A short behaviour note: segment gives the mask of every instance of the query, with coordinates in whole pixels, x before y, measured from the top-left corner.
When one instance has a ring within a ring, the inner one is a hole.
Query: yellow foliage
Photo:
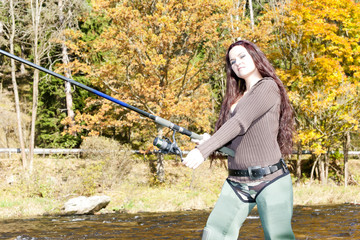
[[[225,50],[233,41],[239,38],[254,41],[267,55],[277,68],[277,73],[288,89],[289,97],[294,107],[297,121],[298,133],[295,140],[314,149],[318,154],[325,149],[324,144],[330,144],[340,137],[342,131],[357,129],[359,120],[358,111],[359,107],[360,53],[359,39],[360,33],[360,7],[351,0],[297,0],[276,5],[265,5],[263,14],[256,17],[257,24],[252,28],[250,22],[243,9],[230,0],[214,1],[210,0],[158,1],[151,4],[145,1],[136,1],[94,0],[92,12],[87,18],[106,21],[98,35],[86,41],[83,33],[67,30],[68,46],[78,58],[70,64],[74,71],[87,75],[96,88],[124,102],[171,121],[176,124],[197,132],[211,132],[211,119],[216,117],[211,89],[214,82],[225,79],[223,70]],[[74,129],[87,131],[92,135],[111,134],[115,133],[146,148],[150,146],[158,128],[138,114],[113,105],[102,99],[89,99],[82,115],[75,117],[78,124]],[[184,147],[189,145],[187,137],[182,136],[178,139]],[[164,134],[170,134],[170,130],[164,130]]]
[[[301,141],[302,145],[311,148],[315,154],[322,154],[328,146],[337,143],[343,132],[350,131],[357,128],[359,120],[358,111],[355,109],[360,109],[359,88],[355,86],[359,80],[360,47],[358,43],[360,34],[360,6],[350,0],[295,0],[265,14],[265,18],[269,18],[275,23],[274,28],[276,39],[272,44],[276,53],[270,56],[278,65],[278,74],[290,90],[289,96],[296,112],[298,132],[295,142]]]

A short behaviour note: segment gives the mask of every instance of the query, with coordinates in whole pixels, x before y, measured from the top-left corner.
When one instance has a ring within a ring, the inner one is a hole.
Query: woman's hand
[[[183,159],[183,164],[190,168],[196,169],[201,163],[205,160],[201,153],[198,149],[193,149],[187,154],[186,158]]]
[[[201,140],[197,139],[191,139],[191,141],[197,144],[198,145],[199,145],[208,140],[211,136],[210,134],[206,133],[205,133],[201,135],[202,137],[202,139]]]

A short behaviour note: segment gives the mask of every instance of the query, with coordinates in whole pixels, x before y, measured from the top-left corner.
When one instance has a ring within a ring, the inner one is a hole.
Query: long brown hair
[[[255,65],[262,77],[271,77],[279,87],[281,98],[279,130],[277,139],[282,155],[291,154],[292,150],[292,137],[294,128],[293,111],[285,88],[282,82],[275,73],[275,69],[270,63],[263,52],[253,43],[245,40],[240,40],[230,45],[226,54],[226,68],[227,80],[226,91],[220,112],[218,120],[215,127],[215,132],[228,120],[230,116],[229,112],[231,107],[244,93],[247,89],[246,88],[245,80],[237,76],[232,69],[229,57],[229,53],[232,48],[239,45],[244,47],[248,52],[254,61]]]

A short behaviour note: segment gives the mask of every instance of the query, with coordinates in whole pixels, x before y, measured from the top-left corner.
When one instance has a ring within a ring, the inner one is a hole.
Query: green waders
[[[252,209],[257,203],[257,206],[264,232],[265,239],[280,240],[290,240],[295,239],[291,225],[291,221],[293,210],[293,194],[291,178],[289,174],[281,177],[275,181],[270,183],[256,196],[256,202],[249,203],[241,201],[227,181],[224,184],[221,193],[217,202],[207,221],[202,237],[203,240],[234,240],[238,238],[240,228]]]

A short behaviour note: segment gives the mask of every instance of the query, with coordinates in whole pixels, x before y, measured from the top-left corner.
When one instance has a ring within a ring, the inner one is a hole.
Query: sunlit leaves
[[[96,88],[122,101],[196,131],[211,131],[209,118],[216,116],[213,101],[218,101],[224,85],[223,62],[225,50],[231,42],[238,38],[254,41],[267,55],[277,68],[277,73],[287,87],[296,114],[298,134],[296,140],[317,153],[324,152],[328,145],[338,141],[344,131],[357,131],[359,123],[359,107],[360,49],[360,12],[359,5],[350,0],[320,0],[315,1],[299,0],[272,3],[263,6],[263,11],[256,19],[256,26],[252,30],[244,7],[245,1],[235,2],[227,0],[219,1],[204,0],[166,1],[113,1],[98,0],[92,2],[93,12],[85,17],[81,32],[69,32],[69,46],[77,58],[72,62],[74,70],[86,75]],[[151,145],[151,139],[156,133],[156,127],[138,114],[106,102],[102,99],[89,99],[83,114],[76,117],[81,129],[93,134],[106,134],[124,139],[144,146]]]
[[[222,66],[222,59],[214,58],[218,45],[225,37],[222,33],[226,30],[222,26],[231,1],[189,0],[179,2],[174,0],[166,1],[92,1],[93,11],[88,19],[106,19],[108,25],[104,26],[96,38],[84,42],[85,37],[84,33],[78,35],[74,33],[72,41],[74,53],[80,54],[83,64],[92,68],[85,70],[95,87],[118,99],[155,115],[160,116],[186,128],[210,132],[210,118],[211,101],[210,86],[205,83],[217,73]],[[86,111],[82,115],[77,117],[78,123],[91,134],[113,134],[126,135],[126,141],[144,141],[145,146],[153,141],[150,137],[156,136],[156,126],[138,114],[119,107],[114,106],[101,99],[89,99]]]
[[[296,140],[301,142],[303,146],[308,146],[317,154],[323,153],[328,147],[339,140],[344,132],[357,130],[359,123],[359,96],[359,74],[358,63],[360,56],[359,48],[360,24],[360,6],[349,0],[340,0],[334,1],[326,0],[314,1],[296,0],[287,5],[282,9],[267,14],[277,24],[275,29],[278,36],[274,44],[280,50],[277,55],[271,56],[281,69],[279,73],[290,91],[289,96],[296,112],[298,127],[298,135]]]

